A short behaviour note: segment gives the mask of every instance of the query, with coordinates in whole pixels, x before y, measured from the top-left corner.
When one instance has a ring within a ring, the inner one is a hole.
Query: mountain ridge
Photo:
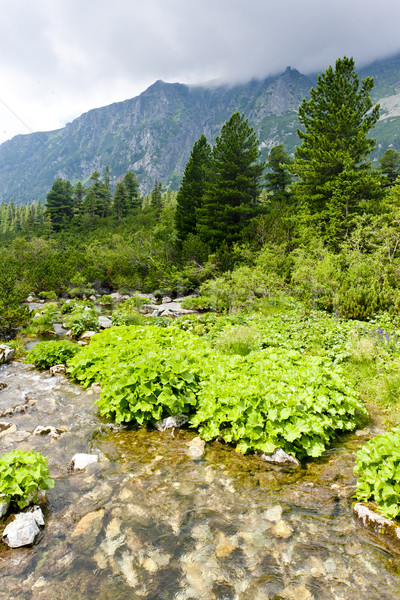
[[[0,145],[0,201],[22,203],[44,199],[53,182],[60,176],[75,183],[79,180],[85,183],[94,171],[103,172],[106,166],[110,168],[112,184],[116,184],[130,169],[137,174],[143,194],[150,191],[156,179],[172,189],[177,189],[186,163],[194,143],[203,132],[212,144],[222,126],[234,111],[243,112],[258,134],[263,160],[273,145],[283,143],[288,151],[292,152],[297,142],[297,108],[316,81],[316,75],[305,75],[288,66],[283,73],[243,83],[205,86],[170,83],[158,80],[136,97],[87,111],[63,127],[52,131],[18,135]],[[400,94],[400,54],[359,69],[360,78],[369,75],[377,77],[373,95],[374,102]],[[383,105],[384,113],[374,132],[378,142],[377,154],[382,153],[390,144],[400,150],[400,138],[397,134],[400,115],[388,113],[389,101]]]

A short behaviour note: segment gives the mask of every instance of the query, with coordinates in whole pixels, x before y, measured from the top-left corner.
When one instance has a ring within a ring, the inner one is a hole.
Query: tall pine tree
[[[204,133],[194,145],[189,159],[186,165],[181,185],[177,194],[177,203],[175,215],[175,221],[178,238],[181,243],[186,239],[188,235],[196,233],[197,217],[197,212],[200,207],[204,193],[210,166],[211,150]]]
[[[260,188],[260,183],[263,167],[258,161],[260,155],[257,136],[252,128],[240,113],[235,113],[224,125],[213,149],[210,164],[210,174],[201,206],[198,212],[197,229],[201,239],[213,250],[217,248],[225,241],[229,246],[241,239],[241,233],[251,219],[259,213],[258,199]]]
[[[336,61],[335,70],[330,66],[318,79],[316,87],[311,89],[309,100],[304,99],[299,108],[298,117],[305,130],[297,130],[302,144],[296,150],[292,171],[299,179],[295,186],[296,199],[304,204],[307,211],[321,227],[321,231],[336,242],[346,234],[351,226],[352,216],[358,211],[362,201],[372,201],[380,197],[380,186],[379,177],[373,175],[370,164],[366,159],[375,146],[375,141],[366,137],[379,118],[379,106],[373,107],[370,94],[374,84],[372,78],[368,77],[360,83],[352,58],[345,57]]]

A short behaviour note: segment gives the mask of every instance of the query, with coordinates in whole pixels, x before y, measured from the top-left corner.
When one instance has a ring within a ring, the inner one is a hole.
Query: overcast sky
[[[0,143],[20,133],[59,128],[89,109],[102,106],[136,96],[159,78],[169,82],[200,83],[212,80],[229,81],[243,81],[280,72],[290,65],[304,73],[323,70],[341,56],[354,56],[357,67],[400,51],[399,23],[400,19],[400,0],[285,0],[0,0]]]

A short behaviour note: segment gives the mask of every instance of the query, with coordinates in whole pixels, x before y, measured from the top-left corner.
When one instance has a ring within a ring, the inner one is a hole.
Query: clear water
[[[12,550],[0,543],[0,599],[30,599],[107,600],[111,599],[242,600],[288,599],[293,600],[387,600],[400,597],[400,559],[373,536],[359,527],[352,517],[351,498],[354,489],[353,450],[364,440],[354,435],[340,441],[322,458],[299,470],[270,467],[253,456],[242,457],[227,446],[218,443],[208,444],[204,456],[194,462],[187,453],[188,444],[195,434],[189,431],[161,432],[120,428],[98,418],[93,403],[95,396],[59,377],[40,374],[19,363],[0,367],[0,380],[8,385],[0,393],[0,411],[24,402],[27,411],[0,418],[11,425],[0,434],[1,451],[34,449],[49,457],[48,464],[57,485],[48,492],[43,508],[46,515],[46,525],[33,547]],[[69,471],[69,462],[76,452],[98,453],[100,462],[79,473]],[[31,434],[38,424],[54,426],[66,430],[56,439]]]

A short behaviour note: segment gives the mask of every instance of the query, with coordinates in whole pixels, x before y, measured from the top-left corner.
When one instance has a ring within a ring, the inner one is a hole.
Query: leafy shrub
[[[111,315],[111,320],[113,324],[118,326],[125,325],[130,325],[143,326],[147,323],[145,317],[136,311],[115,310]]]
[[[32,320],[27,329],[27,333],[36,334],[40,335],[49,332],[53,332],[53,325],[56,320],[57,308],[57,304],[54,302],[49,302],[51,303],[44,304],[42,309],[34,315]]]
[[[216,341],[215,346],[218,350],[230,354],[235,354],[244,356],[255,350],[260,349],[260,344],[261,336],[254,328],[243,325],[227,328],[219,336]]]
[[[100,299],[100,303],[104,305],[109,305],[113,303],[113,298],[109,295],[105,294],[103,295],[102,295]]]
[[[94,306],[92,301],[85,299],[86,300],[69,299],[61,304],[59,310],[60,314],[66,314],[71,313],[74,309],[79,307],[82,311],[86,307],[93,308]]]
[[[80,351],[81,347],[75,343],[67,340],[63,340],[59,341],[48,341],[40,342],[31,349],[26,356],[25,361],[30,364],[34,364],[36,368],[43,369],[47,369],[58,364],[66,364],[68,360]]]
[[[174,324],[163,328],[152,325],[144,328],[122,327],[103,332],[93,337],[90,344],[69,361],[69,373],[86,387],[95,381],[101,382],[102,392],[98,402],[100,413],[119,422],[126,421],[143,425],[165,416],[186,412],[191,415],[190,426],[198,428],[201,436],[207,440],[218,438],[235,445],[240,452],[254,451],[271,452],[279,446],[301,458],[320,456],[339,431],[349,431],[355,428],[367,412],[337,366],[328,358],[303,355],[293,350],[267,348],[244,357],[224,355],[214,351],[204,339],[181,330]]]
[[[135,422],[142,425],[159,419],[166,416],[193,412],[201,379],[200,358],[212,352],[208,346],[200,344],[196,338],[179,330],[149,326],[144,328],[123,327],[103,332],[93,337],[90,346],[85,347],[80,354],[71,359],[68,369],[72,376],[86,386],[95,381],[101,382],[102,392],[98,402],[100,414],[114,419],[118,422]]]
[[[299,458],[320,456],[339,431],[349,431],[355,428],[366,411],[355,392],[350,389],[339,368],[334,366],[331,361],[320,357],[304,356],[294,351],[266,349],[258,353],[254,352],[245,357],[227,356],[224,361],[219,360],[214,364],[206,385],[202,386],[198,400],[199,408],[189,423],[197,428],[204,439],[208,440],[218,437],[227,442],[234,443],[239,451],[257,450],[268,453],[279,447],[294,454]]]
[[[53,291],[42,291],[38,293],[39,298],[46,300],[56,300],[57,298],[57,294]]]
[[[78,305],[73,309],[71,313],[66,319],[66,323],[67,327],[71,330],[76,337],[78,337],[88,330],[96,330],[98,327],[98,317],[96,311],[88,306],[83,307]]]
[[[400,429],[393,429],[392,431],[376,437],[359,449],[356,455],[356,464],[353,472],[359,475],[354,498],[365,501],[374,500],[380,513],[387,518],[394,519],[400,514]]]
[[[15,501],[20,508],[27,506],[29,497],[32,494],[36,495],[39,489],[47,490],[54,486],[54,480],[51,479],[47,466],[45,458],[41,454],[34,451],[20,451],[14,450],[0,456],[0,492],[3,496],[2,501]]]

